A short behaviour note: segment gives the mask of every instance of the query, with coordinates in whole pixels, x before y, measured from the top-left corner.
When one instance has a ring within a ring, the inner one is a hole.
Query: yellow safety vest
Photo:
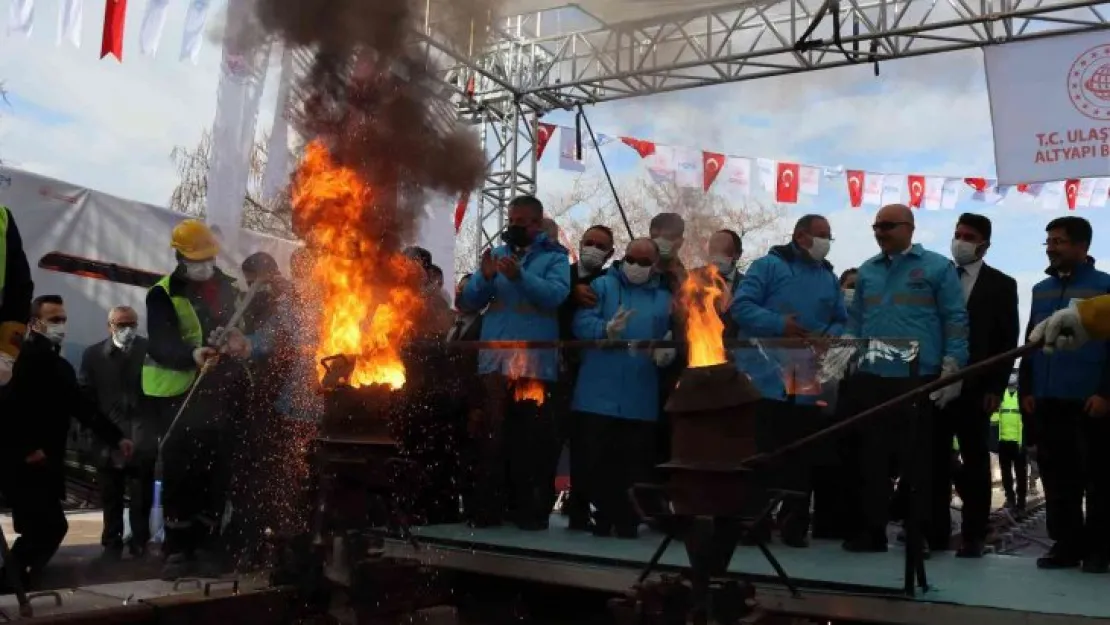
[[[999,431],[999,441],[1022,443],[1023,428],[1018,398],[1016,392],[1008,390],[1005,394],[998,413]]]
[[[175,397],[186,393],[196,378],[197,373],[195,369],[186,371],[166,368],[154,361],[148,354],[142,367],[142,387],[145,395],[158,398]],[[150,289],[161,289],[169,296],[176,314],[183,341],[195,348],[203,345],[203,330],[199,319],[190,301],[184,297],[170,295],[170,276],[165,276]]]
[[[9,222],[9,210],[4,206],[0,204],[0,302],[2,304],[6,278],[6,266],[7,258],[6,238]]]

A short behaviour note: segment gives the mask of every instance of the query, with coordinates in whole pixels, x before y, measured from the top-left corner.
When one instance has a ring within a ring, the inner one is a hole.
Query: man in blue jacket
[[[1110,406],[1110,342],[1093,340],[1075,351],[1047,354],[1037,351],[1022,359],[1019,375],[1019,391],[1023,411],[1033,419],[1026,423],[1026,445],[1035,445],[1046,497],[1048,533],[1054,544],[1048,554],[1038,560],[1038,567],[1052,569],[1082,566],[1085,572],[1106,573],[1110,525],[1110,493],[1110,456],[1105,451],[1106,440],[1110,440],[1110,420],[1106,419]],[[1088,254],[1093,232],[1089,221],[1070,215],[1053,220],[1047,225],[1046,253],[1049,260],[1048,277],[1034,286],[1028,332],[1037,324],[1078,300],[1110,293],[1110,275],[1097,270]]]
[[[477,492],[484,497],[471,521],[476,526],[499,525],[505,512],[505,466],[508,461],[515,521],[521,529],[546,530],[553,496],[555,462],[558,452],[553,424],[546,404],[537,407],[536,402],[512,400],[512,386],[525,384],[522,380],[538,381],[549,387],[558,378],[558,357],[555,349],[484,350],[479,353],[478,374],[483,378],[484,404],[481,427]],[[509,207],[509,224],[502,236],[505,244],[483,254],[479,268],[458,299],[464,310],[485,309],[480,340],[557,340],[559,336],[558,309],[570,292],[568,251],[543,233],[543,204],[531,195],[514,198]],[[505,438],[505,429],[513,431],[512,441]]]
[[[837,277],[826,259],[832,239],[830,223],[820,215],[805,215],[796,222],[791,243],[771,248],[769,253],[752,264],[734,297],[729,313],[740,329],[740,336],[750,338],[797,338],[841,335],[847,317]],[[758,409],[757,445],[761,451],[770,451],[811,433],[820,427],[821,412],[817,404],[820,387],[816,382],[817,365],[815,353],[800,341],[796,347],[777,349],[744,349],[738,351],[736,365],[748,374],[763,396]],[[803,454],[780,466],[767,478],[767,487],[804,493],[806,497],[785,501],[779,515],[783,543],[796,547],[807,547],[810,516],[811,465]],[[761,508],[765,503],[754,498],[752,504]],[[764,540],[769,538],[769,529],[761,529]]]
[[[911,376],[907,354],[893,359],[867,358],[860,364],[860,373],[850,378],[840,402],[844,414],[856,414],[934,379],[955,374],[968,360],[968,322],[963,292],[957,273],[949,259],[913,243],[914,217],[911,209],[902,204],[884,206],[876,215],[872,230],[882,252],[859,267],[854,298],[849,310],[845,336],[864,339],[910,339],[918,341],[918,376]],[[880,415],[859,427],[859,470],[862,505],[853,535],[843,544],[846,550],[860,552],[887,551],[886,529],[892,492],[891,467],[896,466],[903,478],[908,470],[916,470],[917,482],[913,491],[919,511],[925,509],[920,494],[929,492],[923,461],[929,457],[929,436],[923,431],[911,441],[904,435],[913,411],[903,410]],[[915,407],[919,410],[932,410],[934,401],[941,406],[961,394],[958,383],[938,391]]]
[[[660,407],[659,369],[674,361],[675,349],[659,349],[651,353],[616,350],[587,350],[583,352],[572,404],[584,428],[583,441],[587,448],[588,468],[585,495],[597,510],[594,527],[595,535],[606,536],[613,532],[620,538],[637,538],[639,522],[628,495],[632,484],[650,479]],[[659,259],[659,247],[651,239],[637,239],[629,244],[622,261],[617,262],[591,284],[598,300],[595,307],[578,309],[572,326],[576,337],[583,340],[612,339],[637,340],[666,338],[671,331],[672,297],[655,268]]]

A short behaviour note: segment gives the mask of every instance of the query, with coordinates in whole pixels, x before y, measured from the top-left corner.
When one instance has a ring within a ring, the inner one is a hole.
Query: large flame
[[[680,304],[685,314],[686,334],[688,345],[688,367],[706,367],[725,363],[726,359],[723,338],[724,324],[719,314],[725,290],[725,282],[715,267],[709,266],[705,272],[689,272],[681,287]]]
[[[542,406],[545,399],[545,391],[543,382],[528,374],[528,361],[525,351],[514,351],[509,364],[509,383],[516,401],[533,401]]]
[[[320,298],[320,338],[316,350],[317,362],[328,356],[342,354],[355,358],[355,368],[348,382],[353,386],[384,384],[396,389],[405,384],[405,371],[400,355],[401,347],[412,334],[425,304],[419,292],[418,267],[387,244],[388,232],[373,232],[389,221],[389,217],[376,214],[392,201],[384,192],[378,193],[353,170],[336,164],[323,143],[317,140],[308,145],[295,177],[291,195],[295,219],[307,228],[303,236],[313,251],[312,279]]]

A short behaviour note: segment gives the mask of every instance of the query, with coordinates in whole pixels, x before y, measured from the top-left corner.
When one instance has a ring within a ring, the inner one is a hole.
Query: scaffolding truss
[[[439,60],[460,120],[481,124],[483,140],[496,158],[479,197],[479,251],[496,240],[494,234],[503,226],[505,202],[514,194],[536,191],[534,144],[537,118],[552,110],[720,84],[867,63],[878,71],[882,61],[1108,28],[1107,3],[1091,0],[743,0],[736,2],[608,24],[578,5],[509,16],[500,21],[485,46],[461,50],[435,35],[434,22],[428,21],[419,39]]]

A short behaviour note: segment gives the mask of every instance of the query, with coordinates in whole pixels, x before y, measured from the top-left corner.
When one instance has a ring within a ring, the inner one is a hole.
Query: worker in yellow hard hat
[[[229,330],[220,350],[212,343],[232,318],[238,296],[234,281],[215,266],[220,244],[212,230],[202,222],[190,219],[181,222],[172,230],[171,241],[178,267],[151,287],[146,298],[149,345],[142,372],[143,391],[153,405],[150,413],[157,414],[156,435],[136,443],[136,455],[144,453],[157,457],[157,438],[165,435],[161,454],[166,565],[162,576],[168,579],[219,574],[226,565],[218,535],[224,513],[227,480],[229,423],[245,410],[244,400],[250,384],[244,368],[234,361],[250,357],[250,343],[238,330]],[[184,401],[204,368],[208,369],[183,410]],[[223,353],[232,358],[216,358]]]
[[[10,379],[15,360],[18,355],[23,338],[27,331],[34,288],[27,259],[23,249],[21,237],[10,211],[5,206],[0,206],[0,387],[5,386]]]
[[[1049,352],[1055,349],[1077,349],[1091,340],[1110,340],[1110,294],[1075,302],[1072,306],[1057,311],[1034,327],[1029,337],[1030,342],[1045,341],[1045,351]]]

